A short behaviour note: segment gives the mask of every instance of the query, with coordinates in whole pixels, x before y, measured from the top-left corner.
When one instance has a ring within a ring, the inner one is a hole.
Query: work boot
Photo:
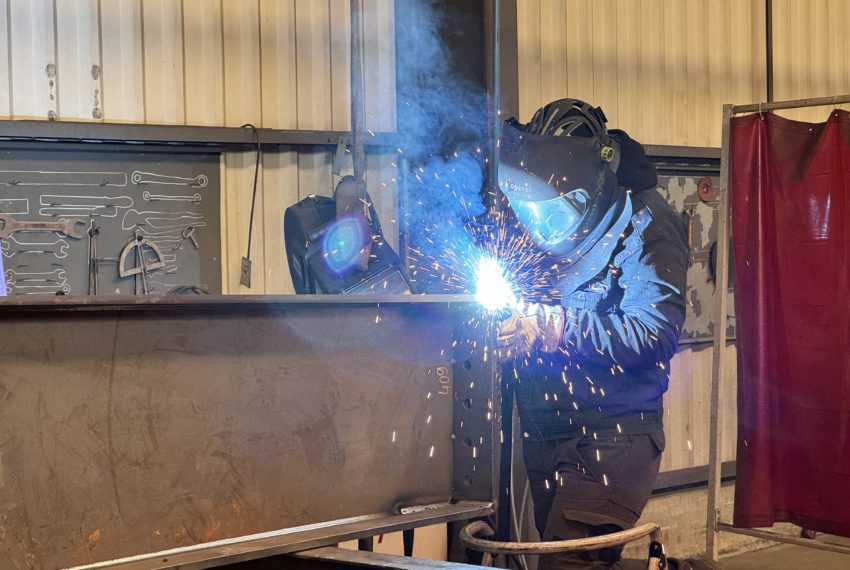
[[[680,559],[668,557],[667,560],[667,570],[721,570],[721,567],[717,563],[707,559],[698,559],[694,558],[684,559]]]

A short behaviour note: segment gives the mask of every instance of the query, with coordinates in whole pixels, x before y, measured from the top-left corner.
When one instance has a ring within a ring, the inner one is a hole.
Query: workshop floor
[[[720,562],[723,570],[759,570],[763,569],[778,570],[801,570],[805,569],[822,570],[844,570],[850,567],[850,555],[819,550],[786,544],[781,544],[752,552],[727,558],[722,558]],[[832,536],[819,535],[817,539],[819,541],[850,546],[850,539]]]

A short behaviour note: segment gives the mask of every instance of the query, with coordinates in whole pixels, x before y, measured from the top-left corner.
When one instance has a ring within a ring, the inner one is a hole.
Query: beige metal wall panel
[[[332,126],[332,119],[330,111],[332,107],[331,78],[330,21],[329,5],[327,0],[296,0],[295,10],[296,26],[296,72],[298,128],[305,129],[330,130]]]
[[[520,120],[528,121],[536,109],[544,103],[541,84],[542,68],[542,61],[540,39],[540,0],[518,0],[517,4],[518,54],[519,104]]]
[[[192,125],[223,126],[225,122],[224,97],[224,83],[222,17],[222,0],[183,0],[183,28],[185,55],[186,123]],[[225,36],[226,41],[232,39]]]
[[[724,96],[722,86],[732,84],[731,69],[731,53],[728,48],[730,44],[731,24],[731,12],[728,0],[716,0],[709,3],[706,21],[707,31],[713,39],[709,46],[708,55],[708,74],[711,80],[707,88],[707,129],[705,135],[707,142],[705,146],[709,146],[712,140],[720,140],[722,123],[717,118],[721,114]]]
[[[687,84],[686,100],[688,104],[686,119],[686,146],[710,146],[709,133],[709,126],[711,110],[709,103],[709,81],[708,56],[710,45],[709,38],[715,37],[707,25],[707,0],[687,0],[686,9],[686,31],[684,49],[686,56]],[[720,116],[719,108],[716,117]]]
[[[225,103],[225,125],[237,127],[249,123],[262,127],[260,43],[260,26],[259,5],[257,0],[223,0],[223,24]]]
[[[710,408],[711,358],[712,348],[708,345],[702,348],[683,347],[671,361],[670,387],[664,398],[664,427],[666,438],[666,446],[661,465],[661,472],[706,465],[708,461],[708,432]],[[732,343],[726,346],[727,356],[727,367],[723,374],[723,385],[719,401],[721,418],[724,427],[721,442],[721,461],[735,461],[737,435],[736,388],[736,349]]]
[[[260,0],[262,100],[263,126],[267,128],[294,129],[298,128],[297,107],[296,39],[295,26],[295,0]]]
[[[665,97],[664,101],[665,119],[662,131],[654,131],[642,134],[632,133],[637,139],[647,143],[658,140],[660,144],[671,144],[676,141],[683,145],[688,145],[689,132],[687,116],[689,108],[687,101],[687,64],[685,47],[687,39],[687,28],[685,24],[686,4],[680,0],[665,0],[663,5],[665,21],[664,26],[664,77],[663,82]]]
[[[265,293],[270,294],[290,294],[294,293],[284,246],[283,219],[285,209],[298,201],[298,152],[280,152],[272,154],[265,154],[263,158],[263,181],[264,197],[262,214],[263,218],[263,230],[262,241],[264,252],[265,268],[263,276],[265,283]]]
[[[144,66],[142,40],[141,0],[100,0],[100,36],[102,63],[102,104],[104,120],[108,122],[121,122],[142,123],[146,122],[144,96]]]
[[[301,147],[298,157],[298,176],[299,200],[314,195],[332,196],[334,187],[334,179],[332,172],[334,153],[327,151],[325,147]]]
[[[575,97],[603,107],[611,126],[624,129],[644,143],[697,146],[720,146],[720,107],[727,102],[750,102],[764,96],[764,0],[519,0],[517,9],[519,61],[520,119],[527,121],[537,108],[558,97]]]
[[[351,130],[351,91],[350,87],[351,79],[350,65],[351,51],[351,35],[350,0],[329,0],[329,14],[332,21],[330,28],[331,91],[331,114],[333,130]]]
[[[592,29],[588,24],[591,20],[592,0],[566,0],[566,20],[564,25],[567,51],[566,60],[567,92],[568,96],[590,101],[593,101],[593,79],[594,71],[592,58],[588,56],[592,51]]]
[[[635,96],[647,85],[641,76],[641,37],[640,22],[641,2],[617,2],[616,7],[616,36],[610,40],[616,49],[615,55],[616,69],[612,74],[617,78],[616,87],[616,105],[618,116],[609,118],[613,124],[629,132],[633,132],[642,128],[642,97]]]
[[[11,114],[14,119],[40,119],[55,118],[57,110],[57,101],[54,11],[52,0],[9,0],[8,8]]]
[[[99,121],[103,119],[102,102],[102,74],[98,0],[66,0],[55,3],[55,28],[58,60],[57,67],[58,118],[64,120],[78,120]]]
[[[655,132],[666,139],[667,130],[666,125],[667,116],[665,78],[666,69],[665,32],[666,14],[664,10],[664,0],[642,0],[639,24],[640,28],[640,61],[641,97],[636,98],[641,118],[639,126],[633,129],[642,133]],[[649,102],[655,104],[645,104],[644,100]],[[637,132],[632,133],[637,137]]]
[[[226,178],[226,196],[222,197],[226,205],[222,226],[226,228],[224,232],[224,248],[227,252],[227,279],[222,285],[222,290],[230,294],[265,294],[265,261],[263,241],[264,230],[263,205],[264,171],[262,163],[258,174],[256,202],[253,223],[253,233],[251,254],[252,268],[251,288],[240,285],[240,274],[241,258],[246,255],[247,251],[256,156],[255,152],[230,152],[225,154]]]
[[[394,4],[392,0],[363,0],[363,26],[364,84],[365,128],[374,131],[392,131],[396,128],[395,65],[395,51]]]
[[[593,54],[585,54],[591,58],[594,70],[593,79],[593,104],[602,107],[612,125],[618,125],[620,120],[617,103],[619,97],[618,88],[618,64],[617,60],[618,46],[617,19],[617,0],[595,0],[592,4],[589,25],[592,31],[591,46]],[[542,14],[541,19],[546,16]]]
[[[848,23],[850,23],[850,5],[844,0],[830,0],[828,4],[827,22],[826,26],[828,39],[828,52],[827,57],[830,81],[827,91],[834,94],[850,93],[850,67],[848,63],[850,59],[850,34],[848,34]]]
[[[850,93],[850,72],[846,63],[850,57],[850,39],[847,32],[847,27],[850,16],[850,7],[844,1],[820,0],[803,1],[795,0],[774,0],[774,61],[775,99],[779,100],[842,95]],[[827,107],[814,107],[779,112],[782,116],[809,122],[820,122],[825,121],[831,109]]]
[[[541,79],[540,84],[542,101],[550,101],[567,96],[567,35],[564,29],[567,19],[567,4],[561,0],[540,0],[540,6],[541,14],[546,14],[547,18],[541,18],[540,43],[540,63]]]
[[[142,0],[144,60],[144,89],[146,108],[146,122],[153,124],[185,124],[183,25],[182,8],[181,3],[170,0]]]
[[[8,18],[8,0],[0,0],[0,118],[7,118],[11,115],[10,102],[10,71],[9,52],[10,44]]]

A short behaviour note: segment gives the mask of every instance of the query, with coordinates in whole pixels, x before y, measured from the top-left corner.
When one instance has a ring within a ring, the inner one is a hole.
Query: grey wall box
[[[200,285],[212,293],[221,293],[219,153],[102,150],[33,149],[29,150],[4,150],[0,155],[0,243],[9,295],[55,294],[59,292],[74,295],[89,293],[96,273],[98,295],[164,294],[178,286]],[[145,279],[133,271],[140,269],[139,249],[148,272]],[[120,277],[119,262],[125,248],[124,272],[131,275]],[[88,231],[93,226],[98,229],[93,245]],[[137,249],[135,241],[137,232],[143,240]]]

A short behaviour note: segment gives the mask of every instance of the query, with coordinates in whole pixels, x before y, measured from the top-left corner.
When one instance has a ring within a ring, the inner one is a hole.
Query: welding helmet
[[[609,229],[611,216],[625,200],[625,192],[618,187],[616,172],[619,161],[619,144],[609,136],[605,124],[606,120],[602,110],[576,99],[562,99],[551,103],[537,111],[527,126],[510,119],[505,123],[500,141],[499,185],[518,221],[541,248],[558,257],[581,256]]]

